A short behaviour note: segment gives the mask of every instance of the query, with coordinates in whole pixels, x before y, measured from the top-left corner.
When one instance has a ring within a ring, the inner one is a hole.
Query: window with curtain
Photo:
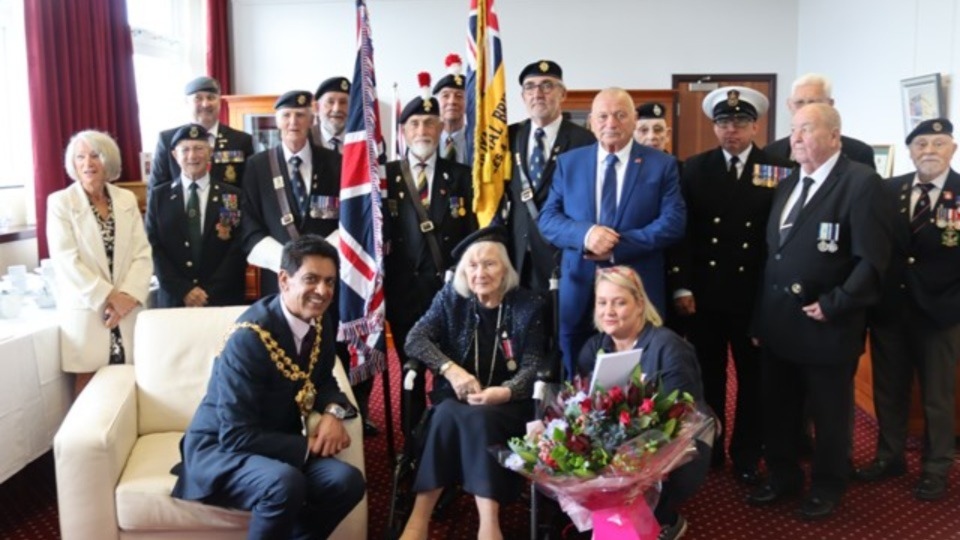
[[[183,93],[184,86],[189,80],[206,72],[205,61],[205,2],[201,0],[127,0],[128,17],[133,38],[134,62],[143,150],[151,153],[155,147],[159,132],[189,121],[188,110]]]
[[[29,185],[33,170],[29,111],[26,54],[22,0],[0,0],[0,126],[5,126],[0,131],[0,148],[6,149],[9,155],[18,157],[10,160],[0,169],[0,187],[23,186]]]

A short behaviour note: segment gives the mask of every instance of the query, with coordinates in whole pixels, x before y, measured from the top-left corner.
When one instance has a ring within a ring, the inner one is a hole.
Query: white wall
[[[778,93],[785,96],[796,70],[798,0],[729,0],[719,4],[714,0],[502,0],[497,3],[509,86],[508,113],[512,121],[525,117],[516,78],[523,66],[543,56],[558,61],[564,69],[567,86],[572,89],[600,88],[615,85],[629,88],[656,89],[670,88],[673,73],[778,73]],[[273,94],[296,88],[312,90],[326,77],[342,74],[352,78],[355,49],[355,4],[353,0],[232,0],[234,57],[236,92],[243,94]],[[404,102],[416,94],[416,72],[431,71],[435,80],[443,74],[443,58],[451,51],[464,56],[468,0],[368,0],[374,41],[378,86],[382,100],[392,101],[392,84],[398,81]]]
[[[812,70],[826,74],[833,80],[836,105],[842,116],[844,132],[872,144],[894,144],[894,174],[901,174],[914,170],[904,142],[905,135],[900,87],[901,79],[938,72],[952,81],[947,94],[947,116],[957,123],[954,104],[960,103],[960,79],[957,74],[960,67],[960,7],[954,0],[799,0],[799,29],[796,66],[798,75]],[[784,135],[788,130],[789,120],[778,122],[778,131]],[[954,169],[960,165],[960,156],[955,156]]]

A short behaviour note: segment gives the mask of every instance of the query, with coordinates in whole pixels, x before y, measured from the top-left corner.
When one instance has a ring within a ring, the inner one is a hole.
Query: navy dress
[[[434,404],[425,433],[420,463],[414,485],[416,493],[447,486],[460,485],[463,490],[476,496],[493,499],[503,504],[515,499],[521,491],[521,477],[501,466],[488,450],[491,446],[504,445],[510,437],[524,435],[526,422],[533,418],[532,387],[543,356],[544,339],[542,319],[543,299],[530,291],[515,289],[506,294],[499,308],[482,308],[473,295],[465,299],[448,283],[435,297],[430,308],[409,333],[405,347],[408,355],[422,361],[435,371],[449,359],[475,376],[483,387],[502,386],[511,389],[511,401],[497,405],[471,405],[457,400],[453,389],[443,376],[434,377],[435,387],[431,397]],[[510,342],[514,358],[507,358],[502,345],[504,333]]]

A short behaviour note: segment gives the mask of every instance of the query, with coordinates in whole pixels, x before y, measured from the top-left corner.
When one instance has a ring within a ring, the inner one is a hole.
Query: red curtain
[[[220,83],[222,96],[232,94],[230,58],[229,14],[228,9],[230,0],[207,0],[207,72],[209,76],[214,78]],[[221,107],[220,122],[224,124],[228,124],[228,105],[224,102]]]
[[[133,50],[125,0],[72,0],[63,2],[46,0],[25,0],[25,21],[35,182],[35,202],[37,218],[39,255],[42,259],[48,255],[45,230],[46,220],[46,199],[49,194],[66,186],[70,181],[63,168],[63,153],[71,135],[85,129],[97,129],[110,133],[120,145],[122,163],[121,180],[139,177],[139,154],[141,143],[133,62]]]

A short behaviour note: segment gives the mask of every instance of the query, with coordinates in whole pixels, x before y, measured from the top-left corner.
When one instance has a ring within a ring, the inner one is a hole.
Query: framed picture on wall
[[[944,94],[941,87],[941,77],[939,73],[930,74],[901,80],[901,87],[905,132],[909,133],[918,124],[924,120],[941,117],[945,111],[944,102]]]
[[[892,175],[893,167],[893,158],[894,146],[890,144],[876,144],[871,145],[874,152],[874,157],[876,169],[882,178],[888,178]]]

